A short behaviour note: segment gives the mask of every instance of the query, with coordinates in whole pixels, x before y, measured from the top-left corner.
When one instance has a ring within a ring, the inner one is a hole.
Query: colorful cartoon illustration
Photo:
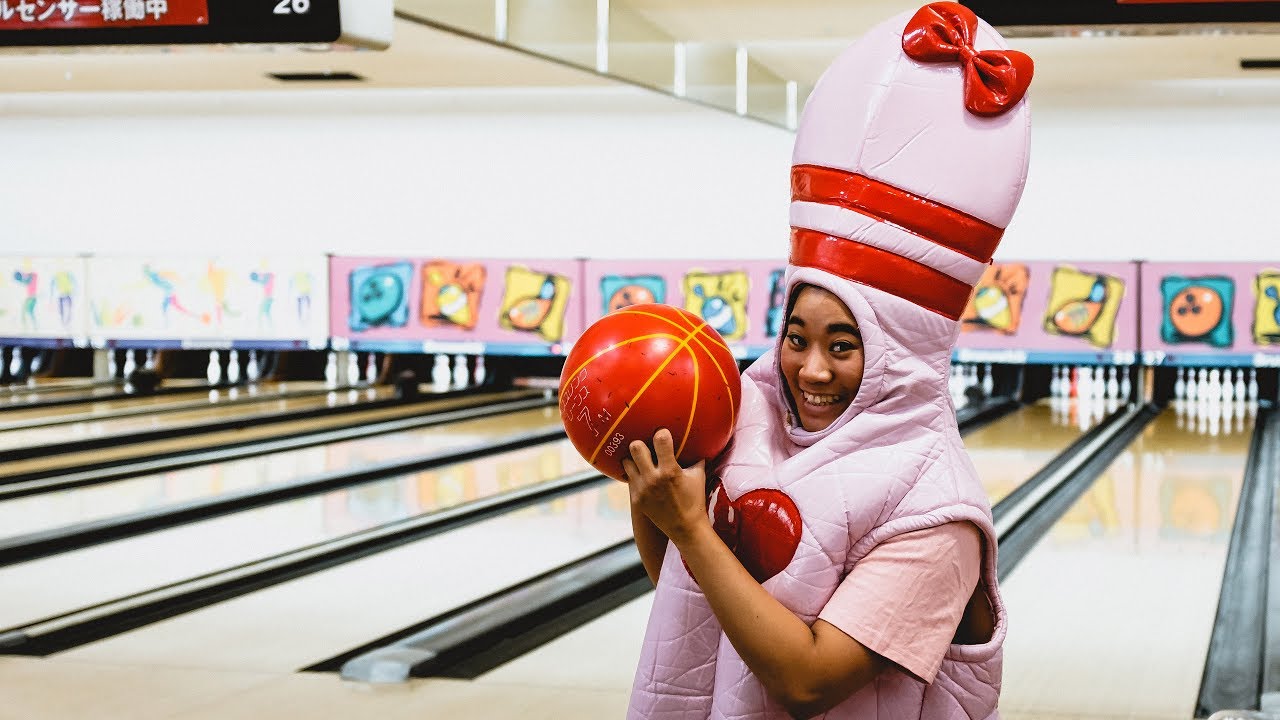
[[[1083,272],[1067,266],[1061,266],[1054,269],[1051,280],[1049,303],[1043,322],[1043,330],[1049,334],[1082,338],[1097,348],[1109,348],[1114,341],[1118,311],[1126,289],[1123,280],[1112,276]]]
[[[71,329],[73,320],[74,299],[77,287],[76,278],[72,272],[65,270],[59,270],[54,275],[51,283],[50,292],[56,304],[59,321],[65,330]]]
[[[1022,309],[1029,283],[1030,274],[1028,266],[1021,264],[995,264],[987,268],[978,283],[961,317],[962,331],[992,331],[1007,335],[1015,335],[1020,327]]]
[[[549,342],[558,342],[564,334],[565,316],[572,284],[570,278],[561,275],[539,272],[519,266],[512,266],[507,269],[504,293],[499,314],[499,324],[503,329],[537,333]]]
[[[364,331],[377,327],[402,327],[406,325],[409,317],[409,298],[412,270],[411,262],[400,262],[385,265],[357,267],[349,273],[351,313],[348,319],[349,328],[353,331]]]
[[[1233,279],[1223,276],[1207,276],[1199,277],[1165,276],[1160,283],[1164,309],[1161,327],[1161,339],[1168,344],[1204,343],[1217,348],[1231,347],[1235,339],[1231,318],[1235,290]]]
[[[666,280],[660,276],[652,275],[635,276],[625,275],[606,275],[601,278],[601,292],[603,300],[602,314],[607,314],[616,310],[633,305],[649,303],[662,303],[666,301]]]
[[[212,302],[208,311],[201,313],[200,319],[203,324],[221,328],[226,316],[234,317],[240,315],[229,306],[228,297],[228,286],[230,275],[229,270],[213,261],[209,261],[206,266],[205,275],[201,284],[203,289],[207,289],[212,297]]]
[[[33,270],[14,270],[14,280],[25,288],[25,297],[21,312],[22,326],[25,331],[37,331],[36,311],[38,287],[38,274]]]
[[[1256,297],[1253,330],[1254,343],[1260,346],[1280,345],[1280,270],[1266,269],[1255,277],[1255,287]]]
[[[784,314],[786,309],[784,305],[786,297],[785,278],[785,271],[781,269],[770,271],[769,279],[770,289],[770,298],[766,316],[766,336],[770,338],[778,337],[781,333],[784,325]]]
[[[426,262],[422,268],[421,321],[424,326],[458,326],[470,330],[475,328],[479,317],[479,308],[487,273],[485,266],[479,263],[463,264],[439,260]]]
[[[710,273],[690,272],[684,276],[685,309],[700,316],[727,341],[736,341],[744,338],[747,331],[747,301],[749,286],[748,274],[744,271],[730,271],[721,273]]]
[[[311,273],[306,271],[297,271],[290,278],[290,289],[295,298],[295,311],[299,324],[304,326],[309,323],[311,314],[313,279]]]
[[[142,271],[147,281],[161,291],[161,314],[164,326],[168,327],[170,320],[169,312],[171,308],[183,314],[189,315],[191,314],[184,306],[177,294],[177,289],[180,279],[175,272],[153,269],[151,265],[144,264]],[[135,324],[141,319],[135,318]]]
[[[250,272],[249,277],[250,282],[261,286],[261,295],[258,306],[257,320],[259,328],[271,328],[273,324],[272,317],[272,307],[274,302],[276,274],[269,270],[255,270]]]

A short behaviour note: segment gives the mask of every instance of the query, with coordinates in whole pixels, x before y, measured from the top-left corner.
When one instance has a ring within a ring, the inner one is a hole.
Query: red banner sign
[[[209,23],[207,0],[0,0],[0,30],[39,30],[105,28],[131,28],[155,26],[201,26]]]

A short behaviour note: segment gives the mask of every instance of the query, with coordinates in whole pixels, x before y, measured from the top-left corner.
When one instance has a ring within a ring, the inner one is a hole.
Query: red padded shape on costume
[[[792,559],[800,542],[802,530],[801,515],[793,500],[782,491],[773,489],[758,489],[747,492],[735,501],[730,501],[722,485],[718,484],[710,499],[710,515],[717,533],[757,582],[763,583],[785,569]]]

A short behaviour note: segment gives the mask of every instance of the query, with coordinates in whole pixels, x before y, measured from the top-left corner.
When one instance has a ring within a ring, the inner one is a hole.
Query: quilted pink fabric
[[[954,521],[972,521],[985,535],[982,582],[995,615],[995,632],[985,645],[951,646],[934,682],[928,685],[894,668],[825,714],[828,719],[995,718],[1007,621],[996,578],[996,540],[986,494],[959,436],[946,385],[958,322],[889,293],[813,267],[788,266],[788,291],[801,282],[822,286],[840,297],[860,323],[865,349],[865,375],[856,398],[841,418],[819,433],[792,426],[774,350],[758,360],[743,376],[743,405],[734,441],[716,469],[730,501],[759,488],[781,491],[794,501],[803,523],[802,539],[788,566],[762,585],[797,616],[812,624],[843,578],[877,544],[897,535]],[[794,162],[857,173],[964,212],[1001,229],[1007,225],[1021,196],[1029,159],[1029,109],[1025,100],[998,118],[975,117],[964,110],[960,67],[918,63],[904,56],[900,47],[909,12],[879,26],[835,60],[809,100],[798,132]],[[672,545],[665,558],[633,690],[629,718],[683,720],[788,718],[786,711],[768,695],[732,647]],[[844,209],[810,203],[794,203],[791,225],[903,253],[972,285],[985,264],[929,243],[895,226]],[[981,22],[975,44],[980,49],[1006,47],[994,30]]]

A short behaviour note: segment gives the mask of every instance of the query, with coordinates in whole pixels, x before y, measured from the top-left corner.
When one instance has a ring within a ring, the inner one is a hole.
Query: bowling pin
[[[21,347],[15,347],[12,350],[9,366],[9,374],[11,378],[17,379],[22,375],[24,356],[23,351]]]
[[[976,364],[971,364],[967,366],[968,373],[965,390],[979,386],[978,368]]]
[[[984,375],[982,385],[984,396],[989,397],[992,395],[994,388],[994,383],[992,365],[989,363],[984,366]]]
[[[479,386],[483,385],[487,375],[485,364],[485,355],[477,355],[473,375],[475,385]]]
[[[37,374],[41,370],[43,363],[43,352],[37,352],[33,357],[29,367],[29,374],[33,376]]]
[[[1258,402],[1259,390],[1256,378],[1256,370],[1253,368],[1248,368],[1248,375],[1247,392],[1246,396],[1249,403],[1254,403]]]
[[[1061,383],[1060,380],[1060,366],[1054,364],[1051,369],[1051,378],[1049,384],[1049,397],[1057,397],[1058,395]]]
[[[209,354],[209,361],[206,373],[207,380],[210,385],[217,385],[221,383],[222,379],[222,370],[218,351],[212,349]]]
[[[1109,399],[1119,399],[1121,394],[1119,381],[1116,377],[1117,371],[1115,367],[1108,367],[1106,371],[1107,379],[1106,394]]]
[[[1244,401],[1247,399],[1246,394],[1247,390],[1244,380],[1245,371],[1241,370],[1235,376],[1235,380],[1233,389],[1233,393],[1237,401]]]
[[[148,349],[145,354],[144,361],[144,368],[150,370],[154,370],[156,366],[156,351],[153,349]]]
[[[1233,368],[1228,370],[1223,371],[1222,395],[1224,403],[1231,403],[1234,399],[1235,395],[1234,374],[1237,371]]]
[[[326,364],[324,373],[324,377],[327,384],[331,386],[335,385],[337,380],[337,355],[335,351],[330,351],[327,356]]]
[[[461,389],[468,386],[470,378],[470,371],[468,363],[467,356],[462,354],[458,354],[454,356],[454,362],[452,376],[452,384],[455,389]]]
[[[1183,400],[1187,397],[1186,368],[1178,368],[1173,392],[1175,400]]]
[[[107,373],[108,377],[113,379],[117,377],[118,368],[114,348],[106,349],[107,359]]]
[[[260,369],[256,350],[249,349],[246,366],[246,378],[251,383],[256,383],[260,378]]]
[[[369,352],[366,360],[365,375],[366,382],[371,383],[376,382],[378,374],[378,369],[375,352]]]
[[[351,385],[358,384],[360,380],[360,369],[358,361],[358,353],[352,351],[347,353],[346,378],[346,384]]]
[[[241,370],[238,351],[235,349],[231,349],[228,354],[228,362],[226,372],[228,382],[234,385],[240,382]]]
[[[1132,389],[1130,374],[1130,368],[1124,367],[1117,370],[1119,377],[1119,399],[1125,402],[1131,401]]]
[[[441,391],[448,389],[451,377],[448,362],[448,356],[441,354],[436,354],[432,371],[432,383],[434,390]]]
[[[1077,389],[1078,397],[1084,400],[1092,398],[1093,394],[1093,381],[1092,383],[1093,369],[1090,365],[1079,368],[1079,374],[1077,382]]]

